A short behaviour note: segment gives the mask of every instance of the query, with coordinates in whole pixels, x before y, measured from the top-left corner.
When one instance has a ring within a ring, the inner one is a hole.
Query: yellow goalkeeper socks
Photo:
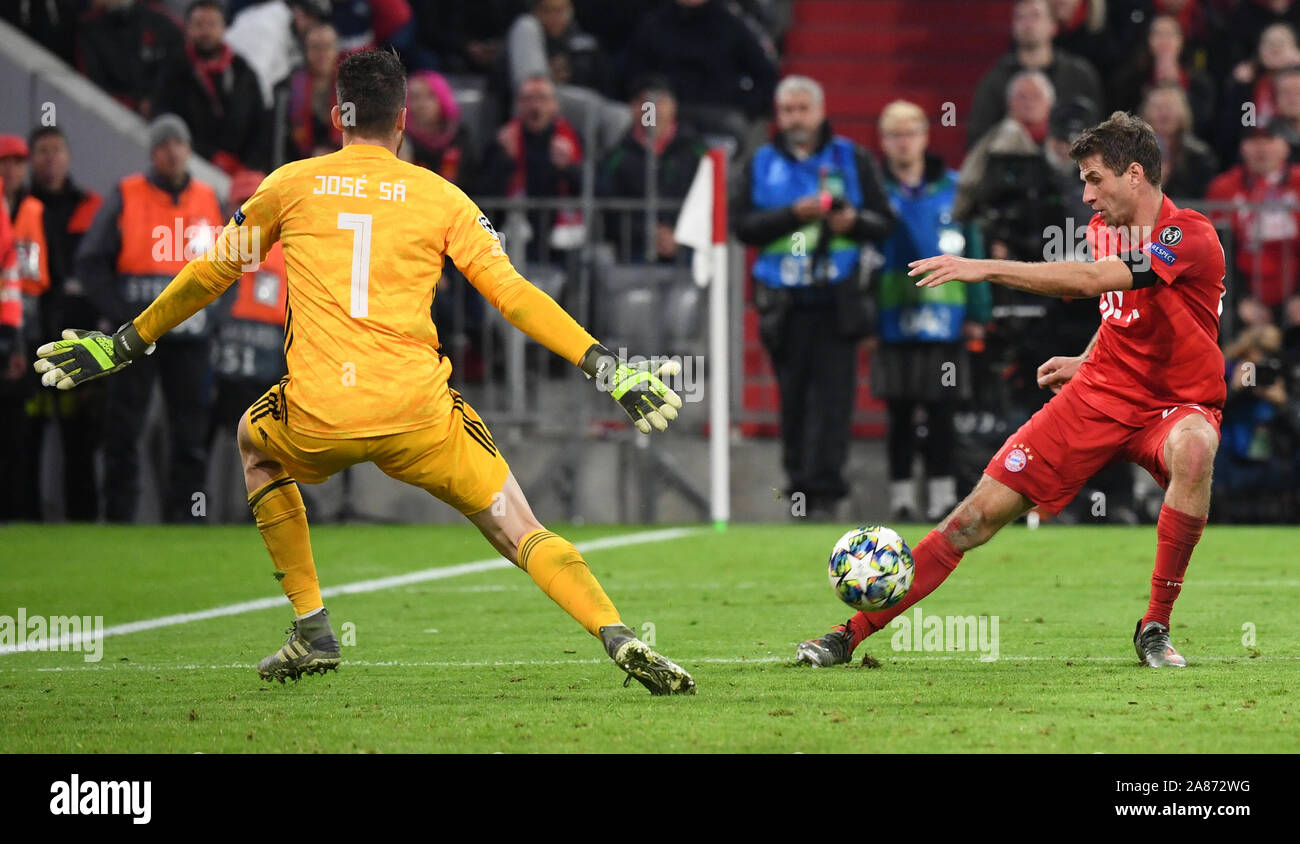
[[[311,549],[305,506],[297,485],[290,477],[284,476],[268,482],[250,494],[248,501],[275,568],[275,575],[299,617],[322,607],[323,603]]]
[[[602,626],[621,624],[619,613],[589,569],[581,555],[571,543],[559,536],[546,530],[536,530],[524,536],[518,546],[518,565],[527,572],[542,591],[589,631],[594,636],[599,636],[599,630]]]

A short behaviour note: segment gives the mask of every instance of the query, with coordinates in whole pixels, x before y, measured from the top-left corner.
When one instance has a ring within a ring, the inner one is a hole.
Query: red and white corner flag
[[[717,529],[723,529],[729,519],[730,509],[729,464],[729,348],[727,222],[726,151],[717,147],[702,158],[674,228],[674,241],[693,249],[692,274],[697,285],[709,287],[709,334],[708,389],[710,408],[710,484],[711,517]]]

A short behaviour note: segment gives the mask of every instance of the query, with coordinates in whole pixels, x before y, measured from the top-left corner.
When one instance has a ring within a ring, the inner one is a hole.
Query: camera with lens
[[[1270,357],[1259,362],[1255,368],[1255,386],[1263,388],[1270,387],[1284,377],[1284,365],[1278,357]]]

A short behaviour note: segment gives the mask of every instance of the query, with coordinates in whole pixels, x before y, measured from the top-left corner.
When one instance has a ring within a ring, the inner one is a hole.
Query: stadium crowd
[[[928,250],[1042,261],[1051,230],[1079,240],[1089,218],[1068,144],[1115,108],[1136,111],[1154,127],[1164,152],[1163,188],[1178,203],[1207,208],[1230,253],[1224,340],[1229,390],[1216,473],[1216,518],[1297,518],[1300,447],[1300,0],[1018,0],[1011,4],[1010,49],[973,87],[963,162],[943,162],[927,146],[933,118],[912,103],[896,101],[879,117],[879,149],[868,150],[832,133],[816,79],[779,77],[779,48],[790,17],[790,0],[332,0],[50,0],[5,4],[0,15],[79,70],[108,95],[150,121],[150,165],[103,198],[76,185],[66,137],[58,127],[1,126],[0,174],[18,262],[0,301],[1,519],[42,519],[39,456],[49,419],[77,420],[77,436],[62,435],[66,518],[133,520],[138,492],[135,431],[114,422],[163,383],[171,437],[165,518],[188,519],[188,490],[199,488],[212,437],[282,372],[283,265],[273,256],[226,298],[220,311],[172,336],[157,363],[65,396],[38,390],[29,365],[33,348],[68,325],[112,329],[150,300],[186,257],[181,249],[161,260],[137,245],[159,196],[185,208],[186,219],[219,222],[277,165],[337,149],[342,139],[330,120],[338,60],[349,51],[378,46],[396,50],[409,71],[405,156],[480,197],[562,200],[579,196],[592,173],[597,197],[646,198],[649,158],[658,199],[681,201],[706,147],[725,143],[734,155],[733,222],[738,239],[756,248],[751,281],[766,348],[782,386],[783,464],[792,489],[813,489],[830,511],[848,491],[842,475],[851,407],[810,383],[844,383],[863,338],[874,348],[873,389],[888,404],[890,501],[895,518],[942,513],[959,493],[957,410],[978,407],[1018,424],[1051,396],[1034,384],[1035,367],[1053,354],[1082,350],[1098,323],[1095,302],[1046,300],[975,285],[926,300],[898,280],[909,260]],[[562,202],[532,211],[528,262],[556,265],[588,236],[607,238],[625,263],[687,264],[690,254],[672,239],[673,210],[659,209],[653,223],[588,220]],[[810,233],[807,287],[791,300],[789,268],[763,255],[798,232]],[[233,177],[228,207],[185,171],[192,151]],[[453,274],[436,304],[472,320],[481,307]],[[1120,514],[1133,511],[1131,474],[1098,478]],[[939,391],[922,374],[947,359],[962,361],[959,390]],[[122,486],[100,500],[94,478],[97,451]],[[919,506],[911,474],[914,452],[924,452],[926,507]],[[788,161],[781,178],[756,173],[754,161]],[[462,373],[482,374],[471,358]]]

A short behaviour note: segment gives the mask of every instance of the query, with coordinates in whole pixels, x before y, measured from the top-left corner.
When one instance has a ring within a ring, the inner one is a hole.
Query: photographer
[[[1081,219],[1068,220],[1063,191],[1064,179],[1052,163],[1053,138],[1068,149],[1068,138],[1061,137],[1084,126],[1092,115],[1074,99],[1057,109],[1052,84],[1041,71],[1022,71],[1012,78],[1006,89],[1008,116],[988,131],[967,157],[960,172],[953,214],[958,221],[974,223],[982,234],[990,258],[1033,261],[1071,256],[1048,254],[1049,234],[1055,231],[1059,244],[1071,246],[1077,226],[1086,225],[1092,209],[1080,209]],[[999,394],[980,390],[984,409],[1008,416],[1017,425],[1046,401],[1034,375],[1038,364],[1066,341],[1084,346],[1096,326],[1095,304],[1085,301],[1076,306],[997,286],[993,291],[993,330],[989,338],[988,359],[1002,375]],[[1061,338],[1062,323],[1053,318],[1057,311],[1072,311],[1082,305],[1090,320],[1080,337]],[[1077,167],[1071,161],[1075,197],[1082,194]]]
[[[1043,228],[1058,223],[1063,216],[1059,188],[1046,157],[1046,147],[1055,95],[1052,85],[1046,75],[1038,71],[1022,71],[1012,78],[1006,89],[1008,117],[997,124],[974,146],[960,170],[953,214],[959,221],[972,220],[980,223],[992,259],[1043,260]]]
[[[843,477],[857,380],[857,343],[872,329],[868,260],[863,246],[886,237],[896,223],[875,162],[865,150],[843,137],[833,135],[825,119],[823,88],[809,77],[791,76],[779,83],[775,98],[778,136],[755,152],[733,185],[730,208],[737,238],[761,249],[753,268],[755,308],[760,312],[760,337],[770,356],[780,389],[783,464],[788,480],[787,494],[804,493],[809,518],[830,519],[848,489]]]
[[[1280,493],[1283,507],[1292,507],[1300,475],[1297,471],[1297,456],[1300,452],[1300,420],[1295,403],[1289,401],[1284,365],[1278,356],[1282,345],[1282,333],[1275,325],[1250,326],[1226,348],[1228,391],[1222,422],[1222,444],[1215,462],[1213,485],[1216,505],[1230,518],[1241,520],[1282,515],[1261,512],[1265,496],[1276,503]]]

